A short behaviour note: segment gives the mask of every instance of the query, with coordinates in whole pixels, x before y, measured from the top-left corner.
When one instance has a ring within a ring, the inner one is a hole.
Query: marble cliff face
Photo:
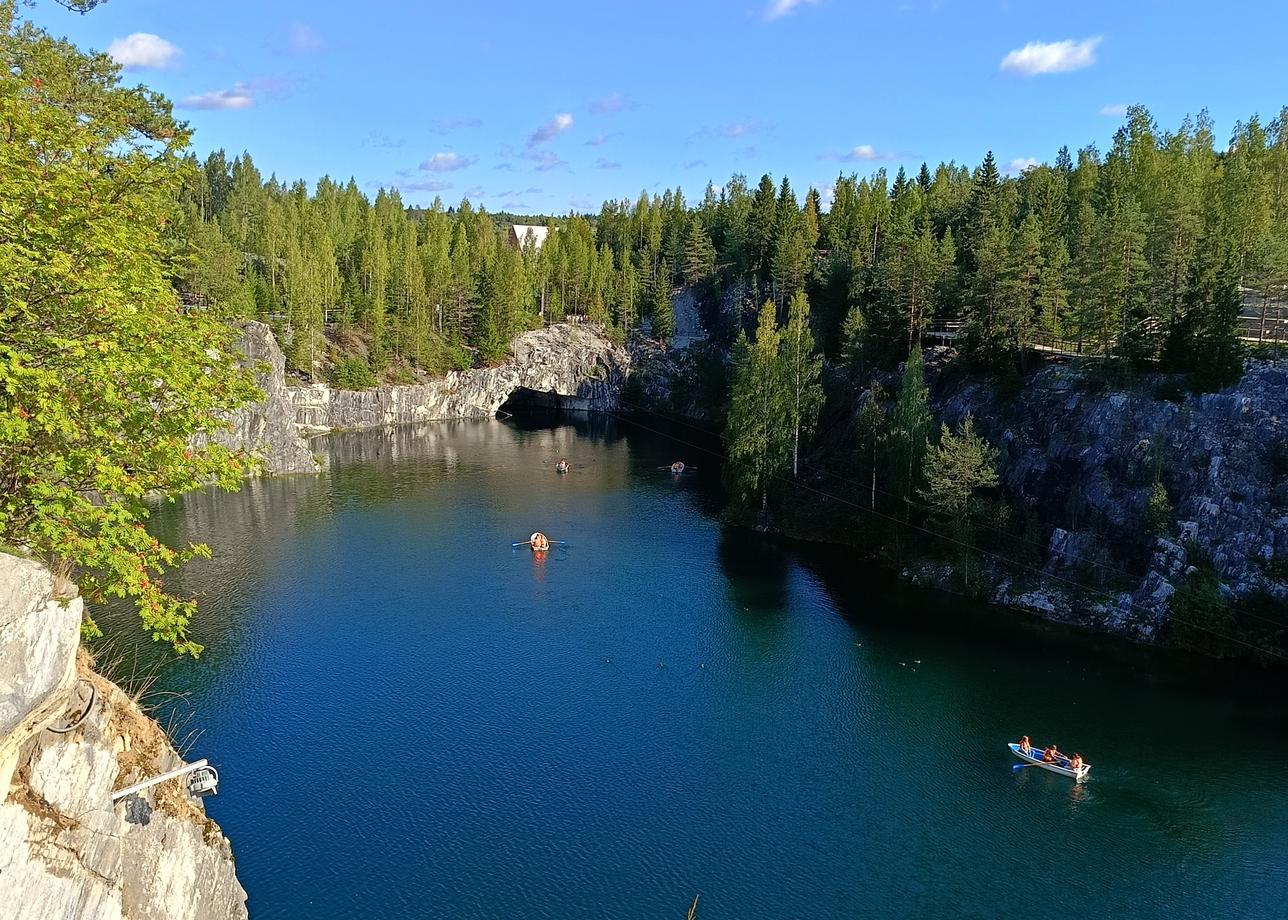
[[[93,671],[78,644],[83,601],[76,597],[60,597],[49,571],[36,562],[0,553],[0,787],[5,793],[0,815],[0,913],[15,920],[40,920],[75,917],[79,920],[234,920],[247,917],[246,894],[237,880],[230,843],[179,779],[112,804],[112,791],[170,770],[184,763],[163,731],[118,687]],[[61,724],[69,710],[80,712],[92,686],[94,703],[81,723],[68,733],[56,734],[48,726]]]

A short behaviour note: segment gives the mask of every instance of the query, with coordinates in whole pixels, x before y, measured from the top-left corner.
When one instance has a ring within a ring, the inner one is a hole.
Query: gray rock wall
[[[1261,593],[1280,598],[1288,597],[1288,399],[1288,369],[1252,361],[1240,382],[1225,392],[1187,396],[1177,403],[1155,397],[1148,380],[1130,390],[1103,389],[1081,372],[1059,365],[1034,374],[1014,398],[1003,400],[989,383],[951,373],[932,374],[935,409],[952,426],[971,412],[981,432],[1002,449],[1001,476],[1008,494],[1034,509],[1053,530],[1047,550],[1047,571],[1082,583],[1119,585],[1117,603],[1088,613],[1101,627],[1150,641],[1167,618],[1170,597],[1199,558],[1213,566],[1228,594],[1239,598]],[[1156,474],[1169,495],[1175,513],[1164,533],[1154,538],[1147,530],[1146,510]],[[1004,584],[997,600],[1020,607],[1051,605],[1059,615],[1071,605],[1055,596],[1037,598]]]
[[[254,369],[257,384],[265,394],[262,401],[235,411],[229,418],[230,428],[216,433],[211,440],[233,450],[245,450],[258,456],[263,462],[265,472],[275,474],[317,472],[323,462],[313,454],[307,442],[300,434],[295,425],[295,406],[285,379],[285,358],[270,328],[261,322],[247,322],[243,327],[239,347],[246,357],[243,365]]]
[[[560,408],[578,411],[614,411],[630,362],[628,355],[590,326],[577,324],[560,324],[522,334],[513,341],[508,359],[497,367],[449,373],[444,379],[425,384],[384,386],[362,391],[336,390],[321,384],[288,388],[299,430],[310,432],[369,428],[429,421],[492,417],[518,389],[556,395]]]
[[[81,605],[78,598],[63,602],[54,597],[52,577],[36,563],[0,553],[0,750],[8,751],[8,766],[0,777],[5,796],[0,803],[0,915],[15,920],[237,920],[247,917],[245,892],[237,881],[230,843],[177,779],[113,805],[111,791],[180,766],[182,761],[158,725],[145,715],[121,690],[77,659]],[[70,708],[82,708],[72,690],[92,685],[97,699],[82,723],[68,734],[56,734],[46,729]]]

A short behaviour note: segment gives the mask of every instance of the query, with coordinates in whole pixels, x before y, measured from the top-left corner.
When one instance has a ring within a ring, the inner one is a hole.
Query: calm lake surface
[[[231,838],[253,918],[681,918],[699,893],[698,918],[1000,917],[1019,899],[1062,917],[1288,917],[1288,741],[1282,683],[1202,689],[1185,663],[905,590],[841,554],[725,529],[715,520],[717,470],[697,452],[626,423],[489,421],[338,435],[317,443],[333,455],[329,475],[250,482],[239,494],[199,493],[156,512],[155,531],[170,540],[207,540],[215,558],[191,565],[175,585],[202,598],[195,636],[209,647],[199,662],[166,662],[155,686],[187,697],[153,696],[179,740],[220,768],[223,791],[206,805]],[[1035,769],[1014,770],[1005,743],[1023,733],[1081,752],[1096,766],[1085,785]],[[119,615],[108,624],[125,659],[159,660]],[[571,544],[541,559],[509,545],[538,528]],[[680,480],[656,469],[679,455],[702,468]],[[574,460],[572,474],[553,473],[558,456]]]

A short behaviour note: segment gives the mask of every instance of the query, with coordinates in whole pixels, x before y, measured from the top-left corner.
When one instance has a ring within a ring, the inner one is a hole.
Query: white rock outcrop
[[[526,390],[545,397],[552,406],[575,411],[614,411],[630,364],[629,356],[590,325],[559,324],[522,334],[513,341],[509,356],[500,366],[449,373],[445,378],[424,384],[388,385],[361,391],[337,390],[321,384],[288,388],[299,430],[306,432],[370,428],[431,421],[493,417],[515,392]]]
[[[178,779],[113,804],[112,791],[183,764],[162,730],[119,688],[90,669],[87,658],[78,656],[81,601],[55,599],[53,578],[40,564],[0,553],[0,750],[7,752],[0,806],[0,916],[14,920],[236,920],[247,918],[246,894],[237,880],[230,844]],[[48,730],[69,708],[83,710],[86,696],[72,691],[79,684],[81,690],[93,689],[94,703],[78,726],[63,735]]]

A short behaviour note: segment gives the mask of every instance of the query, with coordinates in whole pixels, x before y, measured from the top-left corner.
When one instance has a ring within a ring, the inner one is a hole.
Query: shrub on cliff
[[[90,55],[17,20],[14,2],[0,2],[0,116],[5,141],[0,144],[0,542],[20,546],[61,568],[71,567],[90,602],[113,596],[134,598],[145,628],[183,653],[200,651],[185,632],[195,605],[165,592],[161,575],[205,547],[166,547],[145,530],[145,495],[172,495],[212,482],[234,489],[244,474],[246,460],[213,443],[193,449],[192,438],[219,427],[218,415],[246,402],[256,393],[248,374],[238,369],[233,350],[234,331],[205,310],[183,310],[171,285],[170,236],[189,132],[172,118],[170,102],[145,88],[118,85],[118,66],[103,54]]]
[[[333,366],[329,375],[331,385],[339,389],[352,390],[359,390],[373,387],[378,383],[367,360],[355,357],[342,359]]]

